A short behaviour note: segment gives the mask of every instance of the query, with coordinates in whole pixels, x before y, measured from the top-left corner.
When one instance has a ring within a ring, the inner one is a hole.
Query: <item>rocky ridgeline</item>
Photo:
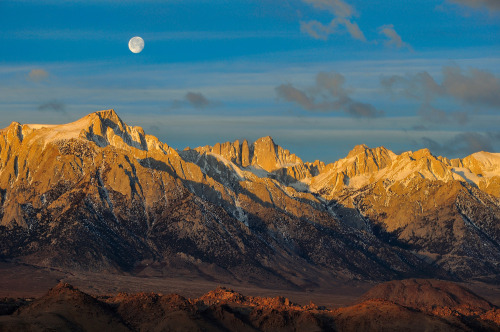
[[[246,296],[233,290],[220,287],[196,299],[189,299],[176,294],[165,295],[153,293],[120,294],[95,297],[82,292],[69,284],[61,283],[52,289],[44,296],[33,301],[19,303],[16,311],[0,317],[0,327],[3,331],[36,330],[67,330],[90,331],[102,330],[125,331],[293,331],[498,331],[500,327],[500,310],[494,305],[461,286],[444,281],[411,279],[380,284],[368,292],[354,305],[343,308],[331,308],[319,307],[313,303],[303,306],[295,303],[284,297],[273,298]]]
[[[334,280],[363,279],[385,280],[404,277],[427,276],[457,279],[479,279],[498,282],[500,274],[500,154],[479,152],[463,159],[450,160],[434,156],[426,149],[397,155],[383,147],[371,149],[364,145],[357,146],[344,158],[328,165],[321,162],[306,163],[266,136],[250,144],[245,140],[177,151],[139,128],[126,125],[112,109],[91,114],[73,123],[62,125],[22,125],[15,122],[0,132],[0,259],[15,258],[30,264],[97,271],[125,271],[137,274],[170,275],[187,271],[218,280],[244,280],[259,284],[298,287],[318,286]]]

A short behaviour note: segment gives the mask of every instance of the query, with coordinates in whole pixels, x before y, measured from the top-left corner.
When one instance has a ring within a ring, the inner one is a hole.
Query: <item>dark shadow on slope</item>
[[[378,223],[371,221],[371,228],[374,235],[382,241],[386,243],[391,246],[400,248],[406,250],[415,250],[418,248],[415,246],[410,244],[403,241],[399,239],[399,235],[397,231],[392,232],[388,232],[385,226]]]
[[[332,215],[328,218],[321,217],[311,220],[304,218],[300,218],[300,222],[304,225],[312,225],[318,233],[328,234],[328,236],[344,243],[343,248],[356,248],[368,259],[401,278],[412,276],[419,276],[424,277],[432,275],[446,276],[446,274],[435,267],[429,265],[410,252],[411,247],[398,239],[397,234],[387,232],[383,229],[376,226],[374,222],[360,215],[360,212],[355,209],[343,206],[344,213],[351,218],[357,216],[358,222],[367,224],[358,228],[357,226],[346,222],[341,214],[339,222]],[[215,176],[214,180],[224,186],[224,183],[229,184],[231,189],[236,193],[247,195],[250,199],[264,208],[271,208],[279,215],[285,215],[297,221],[297,216],[277,207],[272,203],[264,202],[259,198],[242,187],[239,183],[240,179],[235,176],[232,170],[214,157],[207,156],[212,163],[212,167],[217,167],[217,171],[212,171],[210,175]],[[358,230],[367,231],[389,248],[398,249],[396,253],[400,260],[404,261],[410,271],[404,272],[397,271],[386,261],[377,254],[367,251],[357,243],[364,241]],[[233,202],[222,199],[218,191],[205,184],[186,180],[182,180],[188,189],[196,195],[215,204],[220,204],[228,214],[235,218],[239,218],[235,213],[236,208]],[[277,241],[292,252],[314,264],[318,263],[304,244],[299,238],[293,238],[290,244],[285,241]],[[248,223],[250,230],[266,235],[272,234],[271,228],[275,225],[268,225],[258,216],[252,216]],[[279,186],[274,187],[292,199],[307,204],[319,212],[327,213],[327,206],[330,202],[323,204],[302,198],[291,197]],[[331,252],[342,260],[345,266],[351,266],[352,270],[366,275],[366,270],[357,266],[348,258],[333,252]],[[202,168],[207,167],[207,161],[195,151],[190,151],[189,159]],[[280,236],[276,234],[275,240],[279,240]],[[350,234],[345,236],[339,234]],[[268,174],[273,177],[272,173]],[[248,211],[244,212],[249,215]]]
[[[260,217],[246,211],[249,229],[254,233],[268,240],[263,242],[277,245],[292,255],[296,255],[310,264],[330,268],[341,266],[369,279],[385,280],[389,278],[404,278],[414,276],[423,277],[434,276],[443,274],[406,251],[401,247],[397,247],[398,251],[394,254],[406,262],[406,271],[399,271],[376,253],[366,251],[362,244],[367,241],[373,246],[380,246],[380,238],[368,240],[356,229],[347,227],[334,221],[333,217],[328,220],[311,220],[304,218],[298,218],[293,215],[259,199],[253,200],[262,206],[273,208],[279,218],[279,214],[286,215],[292,219],[295,228],[290,230],[298,234],[287,234],[292,238],[288,240],[282,237],[280,233],[273,230],[275,224],[269,224]],[[187,187],[197,186],[198,193],[202,192],[202,199],[213,197],[218,197],[218,191],[204,184],[184,180]],[[234,218],[232,211],[235,207],[229,202],[221,199],[223,209]],[[372,277],[367,266],[378,267],[378,277],[374,271]],[[308,236],[302,238],[299,232],[309,228]],[[381,241],[390,248],[397,248],[394,244]],[[325,261],[322,256],[330,256]],[[368,265],[363,267],[362,261]],[[246,194],[248,193],[242,188],[241,190]],[[319,248],[318,242],[323,243]],[[211,203],[219,204],[221,201]]]

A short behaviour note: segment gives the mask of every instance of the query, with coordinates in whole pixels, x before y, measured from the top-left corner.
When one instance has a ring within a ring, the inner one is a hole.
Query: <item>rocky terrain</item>
[[[309,163],[274,143],[271,137],[264,137],[252,143],[244,140],[178,151],[136,127],[126,125],[112,109],[93,113],[73,123],[62,125],[39,125],[14,123],[0,131],[0,259],[45,267],[56,267],[64,270],[121,273],[152,277],[195,275],[214,281],[244,281],[268,287],[287,287],[301,289],[327,285],[334,280],[388,280],[412,277],[425,277],[500,282],[500,154],[479,152],[465,158],[451,160],[433,155],[427,150],[396,154],[382,147],[357,146],[343,159],[327,165],[320,161]]]
[[[500,312],[499,308],[465,288],[449,282],[420,279],[410,279],[381,284],[366,293],[352,306],[334,309],[318,306],[311,302],[306,305],[300,305],[280,296],[274,298],[247,296],[230,289],[220,287],[192,300],[176,294],[138,293],[134,294],[122,293],[103,296],[91,296],[66,283],[60,283],[39,299],[0,299],[0,308],[9,308],[0,313],[0,330],[5,331],[17,331],[21,330],[40,331],[52,330],[63,331],[262,331],[457,331],[500,331]]]

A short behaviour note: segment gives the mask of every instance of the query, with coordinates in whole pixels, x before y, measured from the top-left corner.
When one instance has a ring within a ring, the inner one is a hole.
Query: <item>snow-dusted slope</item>
[[[83,139],[92,141],[100,147],[104,147],[110,145],[125,149],[137,149],[145,151],[156,150],[160,150],[166,153],[172,152],[170,148],[155,137],[150,135],[146,135],[141,127],[137,127],[127,126],[118,116],[115,111],[111,109],[92,113],[72,123],[58,125],[38,124],[30,124],[22,125],[15,123],[2,131],[6,131],[10,128],[20,126],[21,139],[28,138],[35,139],[44,142],[44,144],[73,139]]]
[[[479,187],[484,186],[484,184],[500,180],[500,153],[479,152],[463,159],[450,160],[432,155],[428,148],[413,152],[409,151],[398,155],[382,147],[373,149],[363,146],[357,146],[347,157],[325,167],[325,170],[314,178],[301,180],[309,185],[309,191],[332,195],[346,189],[358,189],[382,180],[389,184],[398,183],[407,183],[416,178],[444,182],[457,181],[468,182]],[[500,198],[500,192],[491,187],[487,192]]]

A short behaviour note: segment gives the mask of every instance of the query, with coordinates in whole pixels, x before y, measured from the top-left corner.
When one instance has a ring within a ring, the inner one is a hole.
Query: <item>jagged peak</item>
[[[423,148],[412,153],[413,158],[417,160],[424,158],[430,158],[437,159],[436,156],[434,156],[428,148]]]
[[[112,123],[122,128],[126,128],[127,126],[120,118],[114,110],[110,109],[91,113],[73,122],[64,124],[27,124],[26,126],[36,130],[41,129],[49,129],[60,132],[66,132],[70,135],[76,133],[78,133],[82,130],[87,130],[92,127],[99,123],[103,125],[108,125],[108,126]]]
[[[91,113],[75,122],[80,122],[82,125],[82,127],[88,127],[81,129],[86,129],[89,127],[99,124],[103,126],[112,126],[112,127],[116,126],[122,130],[126,130],[127,126],[113,109],[104,110]]]
[[[361,145],[356,145],[348,154],[346,158],[348,159],[351,158],[361,155],[382,155],[382,154],[391,156],[391,158],[396,155],[394,153],[383,146],[378,147],[374,148],[370,148],[365,144],[359,144]]]
[[[15,128],[22,126],[21,123],[17,122],[18,121],[13,121],[9,126],[4,129]]]
[[[16,131],[16,132],[20,130],[24,126],[20,123],[15,121],[12,121],[10,125],[0,130],[0,132],[5,132],[3,133],[9,132]]]
[[[161,142],[155,137],[150,135],[146,135],[143,129],[137,126],[128,126],[118,115],[114,109],[108,109],[91,113],[73,122],[65,124],[30,124],[22,125],[17,122],[13,122],[10,126],[4,129],[7,132],[11,132],[21,140],[29,134],[34,133],[34,140],[41,141],[46,143],[57,142],[62,140],[81,139],[91,141],[95,143],[100,147],[105,147],[109,145],[125,149],[133,148],[145,151],[154,150],[160,150],[167,154],[173,153],[175,151],[167,145]]]
[[[454,166],[465,167],[475,173],[483,175],[496,176],[500,176],[500,153],[494,153],[481,151],[470,155],[461,160],[454,161]]]
[[[218,155],[242,167],[252,166],[256,166],[269,172],[285,167],[302,164],[302,160],[294,154],[290,153],[290,151],[281,147],[275,143],[271,136],[266,136],[258,139],[249,145],[247,139],[237,140],[233,142],[217,143],[212,146],[207,145],[193,149],[199,154],[206,154],[210,153]],[[184,152],[184,155],[188,156],[190,155]]]
[[[254,142],[252,146],[253,152],[253,156],[251,164],[257,165],[267,171],[271,172],[281,168],[291,166],[291,165],[302,164],[302,160],[294,154],[290,153],[290,151],[281,147],[275,143],[271,136],[266,136],[260,138]]]
[[[365,151],[370,149],[367,145],[363,144],[359,144],[361,145],[357,145],[348,153],[347,158],[353,157],[361,153],[364,153]]]
[[[22,141],[25,135],[26,134],[30,132],[30,130],[27,126],[15,121],[13,121],[9,126],[5,128],[0,130],[0,132],[8,137],[8,139],[11,139],[15,137],[20,141]]]
[[[253,144],[253,145],[258,144],[263,144],[276,145],[272,137],[270,136],[263,136],[265,137],[258,138]]]
[[[109,109],[92,113],[79,121],[86,123],[86,128],[82,129],[80,136],[94,142],[101,147],[111,145],[122,148],[132,147],[138,149],[147,151],[151,148],[155,149],[159,148],[165,152],[170,149],[166,144],[162,143],[155,137],[150,135],[146,135],[142,127],[136,126],[128,126],[118,115],[113,109]]]
[[[107,110],[103,110],[92,113],[91,115],[96,115],[102,118],[103,119],[109,119],[114,121],[112,122],[122,122],[122,121],[114,109],[109,109]]]

